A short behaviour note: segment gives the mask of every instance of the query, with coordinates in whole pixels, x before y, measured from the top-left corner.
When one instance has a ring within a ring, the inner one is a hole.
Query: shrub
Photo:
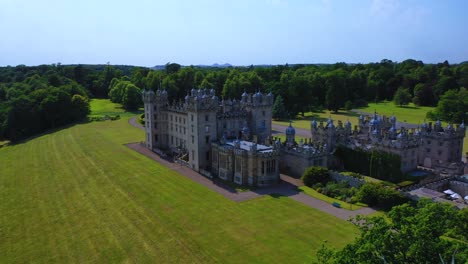
[[[362,185],[357,192],[356,197],[360,202],[367,204],[370,206],[375,206],[387,210],[391,209],[394,206],[402,204],[407,201],[406,197],[396,190],[390,188],[384,187],[379,184],[375,183],[367,183]]]
[[[326,183],[330,180],[330,176],[327,169],[323,167],[313,166],[306,169],[301,179],[303,179],[302,180],[306,186],[312,187],[314,184],[319,183],[325,184]]]

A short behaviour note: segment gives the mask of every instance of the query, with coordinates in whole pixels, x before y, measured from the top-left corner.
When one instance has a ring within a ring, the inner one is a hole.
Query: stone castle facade
[[[242,185],[257,186],[266,186],[278,182],[280,171],[299,177],[308,166],[329,166],[334,163],[333,152],[339,144],[349,148],[359,148],[370,151],[374,149],[396,154],[401,157],[401,172],[408,172],[421,166],[440,171],[448,171],[455,174],[462,173],[464,164],[461,160],[465,127],[463,123],[455,127],[451,125],[444,128],[438,120],[434,125],[425,123],[417,128],[407,129],[403,127],[397,128],[397,118],[376,115],[359,117],[359,123],[353,127],[349,121],[335,125],[331,118],[326,122],[311,121],[311,137],[305,141],[295,142],[295,130],[290,123],[286,131],[286,141],[282,143],[272,138],[272,108],[274,99],[271,93],[265,95],[260,92],[249,94],[244,92],[239,100],[220,100],[213,90],[192,89],[190,93],[181,101],[169,103],[166,90],[146,91],[142,94],[145,112],[146,147],[154,151],[169,152],[176,160],[209,177],[216,177]]]
[[[169,103],[166,90],[144,91],[142,95],[145,109],[146,147],[155,151],[160,150],[171,153],[175,157],[194,170],[211,177],[218,177],[222,179],[244,185],[257,186],[264,186],[279,182],[279,161],[280,153],[276,145],[270,144],[273,97],[272,93],[265,95],[259,92],[252,94],[244,92],[239,100],[220,100],[215,94],[214,90],[193,89],[182,101]]]
[[[431,123],[423,123],[420,127],[408,129],[402,126],[397,130],[397,119],[393,116],[390,117],[380,116],[374,113],[374,115],[365,117],[361,115],[359,118],[359,123],[353,128],[349,121],[343,125],[340,121],[336,127],[331,119],[325,124],[321,121],[319,125],[316,121],[311,121],[311,133],[313,142],[322,142],[327,144],[328,152],[333,151],[339,144],[351,148],[360,148],[366,150],[373,150],[373,149],[396,154],[401,157],[401,172],[408,172],[414,170],[419,166],[442,172],[443,171],[454,174],[462,174],[464,166],[462,159],[463,142],[465,135],[465,127],[464,123],[454,126],[450,124],[446,127],[442,127],[441,122],[437,120],[434,125]]]

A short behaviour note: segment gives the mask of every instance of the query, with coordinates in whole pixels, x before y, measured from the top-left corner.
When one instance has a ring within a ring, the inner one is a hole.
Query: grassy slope
[[[81,124],[19,144],[0,149],[0,228],[0,263],[51,262],[151,262],[155,263],[168,262],[234,262],[238,263],[261,262],[276,262],[289,263],[310,262],[323,240],[340,247],[353,239],[357,230],[349,223],[303,205],[285,197],[276,198],[269,196],[241,203],[235,203],[127,148],[121,144],[143,140],[143,133],[139,130],[129,126],[126,118],[118,121],[110,121]]]
[[[107,99],[92,99],[90,102],[91,111],[90,116],[103,116],[107,115],[112,116],[118,115],[123,116],[130,116],[135,115],[142,112],[143,111],[139,111],[127,112],[125,111],[120,104],[113,103],[111,102]]]

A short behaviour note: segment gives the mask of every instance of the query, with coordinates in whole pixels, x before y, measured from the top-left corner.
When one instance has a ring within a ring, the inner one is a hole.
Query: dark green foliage
[[[345,107],[344,105],[345,110],[349,111],[353,109],[353,104],[352,102],[348,100],[347,102],[346,100]]]
[[[444,93],[468,86],[468,64],[450,65],[446,62],[437,64],[424,64],[420,61],[408,60],[398,63],[383,59],[380,63],[352,64],[339,63],[327,65],[280,65],[269,67],[239,67],[217,68],[184,67],[176,63],[168,63],[163,70],[154,71],[147,68],[117,65],[42,65],[30,67],[19,65],[15,67],[0,67],[0,102],[9,101],[37,90],[46,89],[51,87],[73,89],[65,91],[71,96],[77,94],[87,97],[108,97],[110,91],[115,85],[112,80],[128,81],[140,89],[167,89],[170,102],[182,98],[193,88],[203,88],[214,89],[220,97],[239,98],[244,91],[251,93],[259,91],[266,93],[271,90],[275,97],[281,96],[288,116],[293,117],[311,110],[329,109],[337,111],[344,107],[349,110],[352,104],[356,107],[365,106],[369,101],[380,100],[392,100],[398,88],[408,89],[409,93],[414,95],[415,102],[422,105],[435,105]],[[448,121],[467,117],[459,108],[443,106],[444,110],[435,113],[430,117],[438,117]],[[10,106],[2,106],[0,110],[0,124],[6,124],[5,111],[9,111]],[[133,93],[127,95],[127,99],[136,98],[135,89],[130,89]],[[115,96],[123,99],[123,93]]]
[[[389,221],[382,217],[356,217],[355,223],[361,231],[360,236],[353,243],[349,244],[341,250],[336,250],[323,246],[316,255],[320,263],[396,263],[447,263],[453,259],[453,263],[464,263],[468,258],[468,238],[465,233],[458,233],[460,225],[465,225],[459,220],[466,220],[467,209],[459,210],[448,204],[431,202],[424,200],[419,202],[416,208],[406,204],[394,207],[388,214]]]
[[[109,97],[113,103],[119,103],[123,105],[125,109],[130,110],[134,110],[139,108],[142,104],[141,89],[134,85],[132,82],[123,80],[113,79],[111,85],[109,93]]]
[[[460,123],[468,120],[468,91],[464,88],[462,88],[458,91],[452,90],[448,90],[440,99],[435,110],[428,113],[428,117],[434,120],[439,119],[449,122]]]
[[[338,146],[335,152],[335,156],[336,156],[342,161],[343,165],[346,170],[358,173],[365,175],[370,175],[370,165],[369,167],[371,155],[366,151],[358,148],[356,149],[352,149],[340,146]]]
[[[402,204],[406,202],[407,200],[404,195],[403,195],[398,191],[391,188],[382,186],[381,184],[375,183],[366,183],[360,187],[356,194],[356,199],[361,202],[366,204],[372,207],[376,207],[380,208],[384,210],[390,210],[393,206]]]
[[[44,131],[48,129],[68,124],[85,118],[89,112],[88,96],[89,92],[82,86],[71,79],[65,77],[62,73],[63,69],[56,66],[20,67],[22,74],[20,78],[12,78],[9,80],[23,80],[20,82],[14,82],[0,83],[0,139],[18,140]],[[5,68],[0,68],[0,77],[4,72]]]
[[[393,100],[395,104],[400,106],[407,105],[411,102],[411,95],[408,90],[401,87],[395,92],[393,99]]]
[[[381,151],[377,151],[375,150],[370,153],[370,161],[369,176],[374,178],[392,182],[397,182],[401,180],[403,175],[402,175],[400,167],[401,165],[401,160],[400,156],[392,153]]]
[[[320,183],[324,184],[328,182],[330,180],[330,176],[328,171],[326,168],[322,167],[314,166],[310,166],[312,167],[307,168],[301,178],[305,185],[311,187],[315,184]]]
[[[287,112],[285,107],[283,98],[280,95],[276,97],[276,98],[272,108],[272,114],[274,119],[283,119],[287,118]]]
[[[351,202],[351,198],[355,195],[358,189],[350,186],[346,181],[336,182],[331,180],[324,185],[322,183],[318,183],[313,186],[313,189],[327,196],[344,201],[349,202]]]
[[[396,182],[400,181],[403,176],[400,169],[401,161],[400,157],[398,155],[390,153],[378,151],[367,151],[360,149],[352,149],[341,146],[339,146],[335,152],[335,155],[342,161],[344,169],[362,174],[371,176],[371,177],[387,181]]]

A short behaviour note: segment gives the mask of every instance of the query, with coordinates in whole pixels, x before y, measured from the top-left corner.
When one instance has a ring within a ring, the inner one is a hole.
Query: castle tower
[[[332,119],[330,117],[330,120],[329,118],[325,127],[326,141],[327,142],[325,142],[327,146],[327,152],[329,153],[335,149],[337,140],[336,137],[336,128]]]
[[[168,102],[167,95],[167,91],[163,90],[157,90],[156,93],[151,90],[148,91],[142,91],[142,98],[144,103],[145,113],[146,146],[150,149],[161,148],[167,147],[167,124],[164,120],[164,110],[166,109]]]
[[[263,144],[270,137],[271,133],[271,127],[273,99],[272,93],[264,95],[260,92],[256,92],[252,97],[252,101],[250,105],[251,109],[251,118],[250,122],[251,134],[257,136],[257,142]],[[246,99],[249,97],[245,97]]]
[[[289,146],[293,146],[295,141],[295,130],[292,126],[290,121],[290,123],[288,127],[287,127],[285,132],[286,136],[286,144]]]
[[[144,104],[145,114],[145,137],[146,147],[150,149],[154,149],[156,147],[155,145],[156,139],[155,137],[154,120],[153,121],[155,103],[155,101],[156,103],[154,91],[150,90],[149,91],[143,90],[142,95],[142,99]]]
[[[188,127],[187,148],[189,156],[189,163],[195,171],[199,171],[202,169],[208,169],[211,164],[211,142],[217,139],[217,123],[216,116],[219,106],[218,98],[213,89],[209,90],[208,89],[200,90],[192,89],[191,94],[186,100],[188,119]]]

